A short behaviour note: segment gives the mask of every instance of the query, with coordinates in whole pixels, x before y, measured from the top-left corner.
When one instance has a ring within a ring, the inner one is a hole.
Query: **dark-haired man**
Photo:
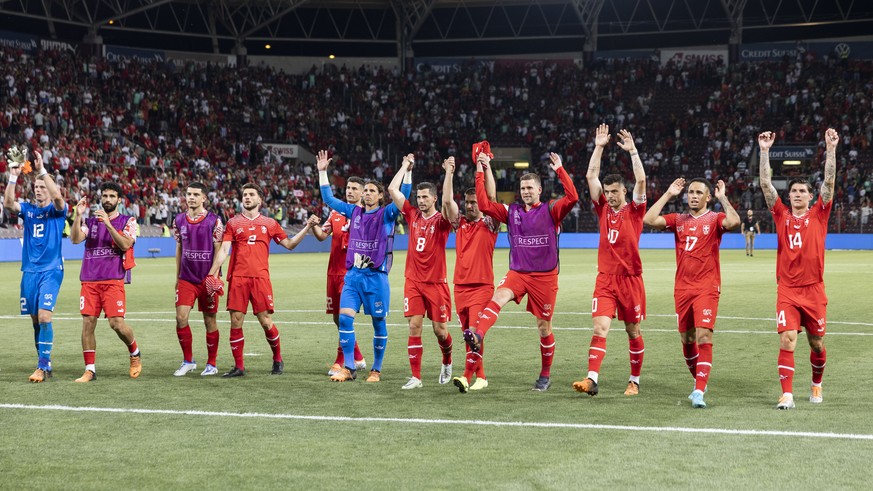
[[[540,178],[535,172],[521,175],[519,193],[522,201],[508,206],[497,203],[489,197],[485,185],[484,168],[477,163],[476,186],[476,196],[479,207],[484,214],[508,226],[510,245],[509,271],[499,283],[493,297],[479,314],[475,325],[464,331],[464,338],[472,351],[479,352],[486,332],[495,324],[501,308],[511,300],[519,304],[524,296],[528,297],[527,310],[535,316],[540,340],[541,371],[531,390],[538,391],[547,391],[551,384],[550,375],[555,349],[555,340],[552,331],[552,318],[557,298],[559,265],[558,250],[558,239],[561,223],[578,200],[578,193],[558,154],[549,153],[550,167],[559,178],[566,194],[562,198],[541,202],[542,187]]]
[[[210,376],[218,373],[216,365],[219,337],[216,316],[218,308],[218,296],[208,293],[205,282],[224,234],[224,226],[220,217],[205,208],[207,190],[204,184],[199,182],[192,182],[187,186],[186,195],[187,211],[176,216],[173,222],[173,233],[177,242],[176,253],[176,274],[177,280],[175,293],[176,332],[183,354],[183,361],[179,368],[174,372],[174,376],[183,376],[197,368],[193,355],[191,330],[189,324],[189,316],[196,300],[204,318],[207,353],[207,363],[200,376]]]
[[[96,343],[95,330],[98,317],[101,311],[105,313],[111,327],[127,347],[130,354],[129,376],[136,379],[141,373],[141,355],[132,329],[125,323],[126,304],[125,279],[133,265],[132,249],[136,239],[136,219],[131,216],[121,215],[117,210],[122,192],[120,185],[114,182],[104,182],[100,188],[101,204],[83,224],[82,217],[88,208],[88,200],[85,196],[76,204],[76,213],[70,236],[72,244],[86,243],[80,274],[82,284],[79,305],[83,320],[82,343],[85,371],[75,382],[87,383],[96,379]]]
[[[403,314],[408,320],[409,333],[408,342],[408,356],[412,375],[401,388],[408,390],[422,387],[421,372],[423,353],[422,332],[424,315],[429,318],[442,353],[442,364],[438,380],[439,384],[446,384],[451,380],[452,368],[452,338],[446,326],[451,319],[451,299],[447,282],[445,251],[451,224],[443,214],[436,210],[437,192],[436,185],[429,182],[419,183],[416,187],[416,206],[412,205],[400,190],[400,183],[395,180],[387,188],[395,206],[400,209],[409,227],[409,242],[406,259]],[[406,172],[413,163],[404,159],[400,172]]]
[[[627,191],[622,176],[615,174],[605,176],[602,183],[599,178],[602,153],[610,138],[608,126],[601,124],[595,132],[595,148],[590,159],[586,176],[592,201],[600,222],[600,239],[598,251],[598,273],[592,301],[592,315],[594,327],[589,349],[587,378],[573,383],[574,390],[594,396],[598,393],[599,371],[606,352],[606,339],[613,316],[624,322],[628,337],[631,374],[624,395],[633,396],[639,394],[639,384],[645,349],[639,325],[646,315],[646,304],[641,262],[639,252],[639,241],[643,226],[643,218],[646,208],[646,175],[632,136],[627,130],[619,131],[617,145],[630,153],[634,177],[633,200],[628,204],[626,197]]]
[[[719,251],[722,235],[726,231],[735,229],[740,223],[739,216],[725,195],[725,183],[719,179],[716,187],[715,196],[725,212],[716,213],[707,208],[711,199],[710,184],[703,178],[692,179],[687,187],[689,213],[675,213],[659,216],[664,206],[672,199],[681,195],[685,185],[684,178],[678,178],[644,216],[645,224],[655,229],[672,231],[675,237],[677,269],[675,276],[674,297],[678,328],[681,337],[686,364],[695,380],[695,388],[689,396],[693,408],[705,408],[704,396],[712,366],[712,341],[720,294],[720,272]]]
[[[840,139],[836,130],[829,128],[825,133],[826,155],[823,180],[818,201],[812,206],[813,188],[807,179],[799,178],[791,179],[788,184],[789,207],[784,205],[771,181],[769,151],[775,139],[774,132],[763,132],[758,137],[760,152],[760,184],[768,207],[773,215],[777,236],[777,331],[780,336],[780,349],[777,366],[782,392],[776,408],[786,410],[795,408],[793,393],[794,355],[798,332],[805,328],[810,351],[810,362],[812,369],[812,381],[809,401],[815,404],[822,403],[822,379],[827,356],[823,340],[826,330],[827,298],[823,279],[825,246],[829,216],[832,208],[836,170],[835,151]]]
[[[229,220],[220,247],[215,255],[207,281],[213,281],[230,254],[230,261],[227,272],[228,289],[227,308],[231,316],[230,339],[231,349],[235,366],[221,376],[227,378],[245,376],[243,322],[250,303],[272,351],[273,359],[271,375],[281,375],[284,371],[284,362],[282,358],[279,331],[270,318],[275,308],[269,272],[269,249],[271,240],[291,251],[299,244],[308,232],[320,220],[314,215],[309,217],[304,226],[295,236],[289,238],[281,226],[275,219],[259,214],[262,203],[262,191],[256,184],[248,183],[242,186],[242,201],[243,211]]]

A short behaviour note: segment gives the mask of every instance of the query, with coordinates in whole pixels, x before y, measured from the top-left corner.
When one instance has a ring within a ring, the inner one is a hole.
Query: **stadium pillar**
[[[102,50],[103,38],[97,34],[97,28],[94,26],[90,26],[87,33],[83,38],[82,47],[84,54],[89,57],[102,57],[103,54]]]
[[[244,45],[242,40],[238,40],[234,48],[233,52],[236,56],[236,61],[237,67],[245,67],[247,64],[247,50]]]

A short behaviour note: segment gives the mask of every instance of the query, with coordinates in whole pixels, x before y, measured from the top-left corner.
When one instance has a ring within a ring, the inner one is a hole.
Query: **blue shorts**
[[[23,272],[20,289],[21,293],[20,303],[21,315],[38,315],[38,310],[42,310],[53,311],[55,306],[64,274],[64,270],[50,270],[52,271],[34,272]]]
[[[347,308],[358,312],[363,304],[365,314],[374,317],[386,317],[389,311],[390,289],[387,274],[369,269],[351,268],[346,274],[340,300],[340,308]]]

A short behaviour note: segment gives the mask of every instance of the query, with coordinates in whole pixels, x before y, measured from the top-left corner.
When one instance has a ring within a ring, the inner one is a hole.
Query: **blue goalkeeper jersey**
[[[57,210],[52,203],[44,207],[38,207],[23,201],[20,206],[24,227],[22,258],[22,265],[21,270],[25,272],[39,272],[57,270],[63,270],[62,241],[67,209],[66,203],[63,210]]]

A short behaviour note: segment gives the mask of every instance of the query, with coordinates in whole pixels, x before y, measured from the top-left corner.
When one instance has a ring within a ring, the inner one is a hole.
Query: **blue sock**
[[[388,334],[386,320],[384,317],[376,318],[375,316],[372,320],[374,331],[373,345],[374,349],[374,360],[372,366],[373,370],[381,371],[388,340]]]
[[[354,317],[344,314],[339,314],[339,340],[343,351],[345,367],[355,371],[354,348],[356,341],[354,326]]]
[[[38,368],[45,370],[51,370],[50,358],[53,345],[53,327],[51,322],[39,324],[38,347]]]
[[[33,323],[34,337],[34,343],[37,354],[39,357],[39,338],[41,327],[40,323]]]

